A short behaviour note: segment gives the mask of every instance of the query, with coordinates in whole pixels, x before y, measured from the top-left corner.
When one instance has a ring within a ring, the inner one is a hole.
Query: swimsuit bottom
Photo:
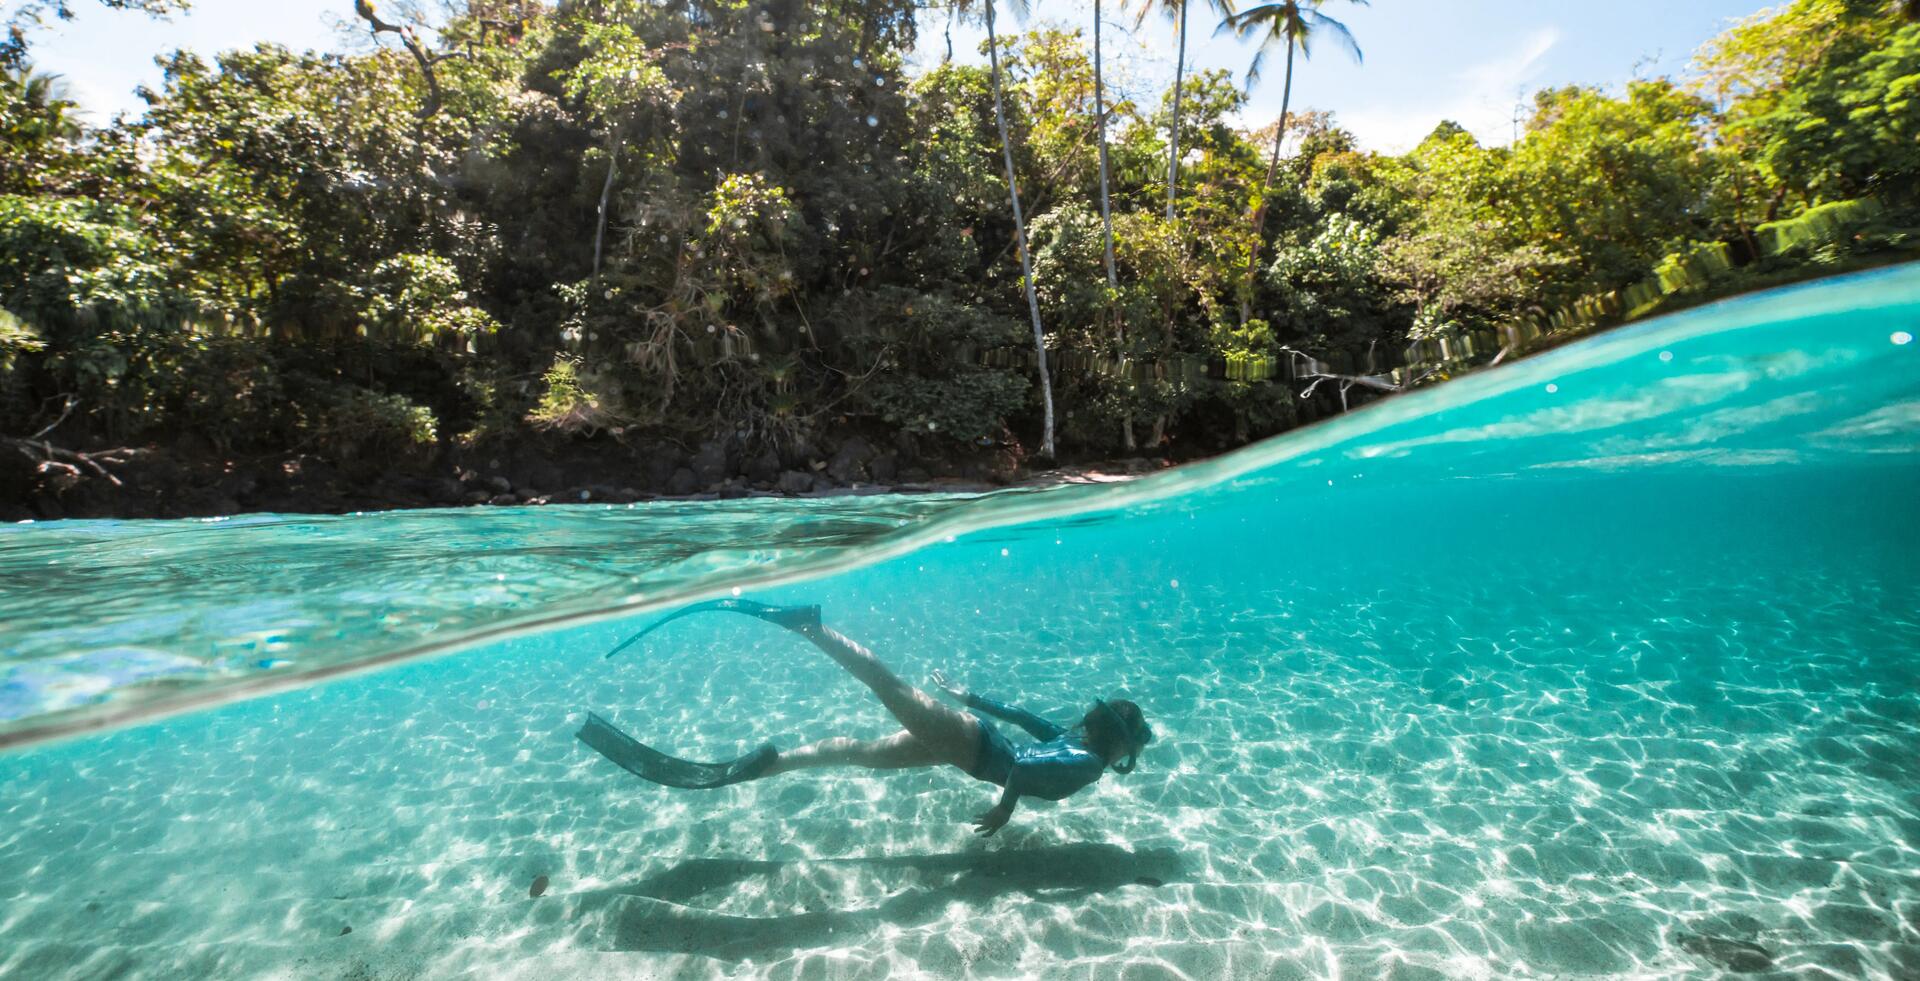
[[[979,741],[976,760],[972,768],[966,771],[971,777],[1004,787],[1011,775],[1014,764],[1014,752],[1007,740],[993,724],[976,717],[979,728]]]

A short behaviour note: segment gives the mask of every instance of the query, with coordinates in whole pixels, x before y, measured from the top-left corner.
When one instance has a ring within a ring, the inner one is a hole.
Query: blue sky
[[[1516,107],[1541,86],[1578,83],[1617,88],[1633,77],[1683,71],[1694,49],[1730,22],[1770,6],[1761,0],[1612,0],[1606,4],[1518,0],[1378,0],[1369,8],[1332,0],[1322,9],[1348,24],[1365,53],[1364,63],[1356,65],[1338,47],[1324,46],[1296,69],[1294,106],[1330,110],[1369,148],[1404,150],[1445,117],[1461,122],[1487,143],[1511,138]],[[141,108],[133,88],[160,79],[151,59],[165,51],[184,46],[206,53],[268,40],[299,48],[335,49],[363,43],[337,29],[351,14],[351,0],[195,0],[194,12],[160,23],[139,15],[109,12],[82,0],[79,20],[35,35],[32,54],[40,69],[64,75],[77,99],[102,123],[116,111]],[[1155,92],[1172,80],[1174,39],[1170,22],[1154,17],[1134,31],[1132,17],[1108,2],[1106,38],[1117,86],[1127,94]],[[1252,52],[1228,38],[1215,36],[1196,2],[1189,56],[1196,65],[1244,71]],[[1260,125],[1278,114],[1283,62],[1273,56],[1247,113],[1247,122]],[[1038,0],[1027,23],[1091,27],[1090,5]],[[920,60],[936,62],[944,49],[945,16],[930,12],[922,23]],[[954,30],[955,55],[974,61],[984,31],[962,25]],[[1018,27],[1011,15],[1002,15],[1001,30]]]

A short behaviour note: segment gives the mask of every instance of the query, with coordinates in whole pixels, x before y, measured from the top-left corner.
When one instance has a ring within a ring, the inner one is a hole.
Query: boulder
[[[665,485],[666,493],[673,496],[684,496],[693,494],[699,490],[702,485],[694,471],[684,466],[675,471]]]
[[[519,503],[518,497],[510,493],[500,493],[489,499],[487,503],[496,506],[511,506]]]
[[[648,457],[644,465],[645,483],[648,488],[655,490],[662,490],[668,486],[685,461],[684,454],[677,449],[670,446],[662,446]]]
[[[747,463],[744,474],[752,483],[771,484],[779,479],[781,468],[781,461],[778,454],[771,449],[766,449]]]
[[[868,473],[872,480],[881,483],[891,483],[898,477],[898,464],[896,454],[889,452],[878,455],[867,464]]]
[[[494,475],[484,480],[484,486],[490,489],[496,494],[509,494],[513,489],[511,482],[505,476]]]
[[[875,456],[872,447],[864,440],[856,436],[842,443],[828,463],[825,471],[837,482],[844,484],[867,478],[866,463]]]
[[[461,503],[466,494],[460,481],[452,478],[439,478],[428,481],[427,496],[435,504],[448,505]]]
[[[725,441],[715,440],[703,444],[693,458],[690,464],[698,483],[703,486],[709,486],[725,480],[729,475],[729,460]]]
[[[812,490],[815,482],[812,474],[797,470],[790,470],[781,474],[778,483],[779,490],[788,494],[805,494]]]

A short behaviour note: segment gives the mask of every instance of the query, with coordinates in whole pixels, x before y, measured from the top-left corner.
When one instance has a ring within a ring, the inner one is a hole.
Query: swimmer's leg
[[[830,628],[814,625],[795,629],[869,688],[889,711],[938,763],[948,763],[970,772],[975,767],[979,750],[981,723],[971,715],[940,703],[926,693],[903,681],[882,663],[872,652]]]
[[[971,772],[977,762],[981,723],[969,714],[946,705],[901,680],[870,651],[821,623],[819,606],[776,606],[743,599],[725,599],[697,604],[663,618],[609,652],[609,658],[667,622],[695,613],[721,611],[745,614],[783,627],[808,639],[874,692],[891,714],[934,756],[934,762],[949,763]]]
[[[839,766],[850,766],[881,770],[917,768],[940,765],[947,761],[907,730],[875,740],[860,740],[844,737],[831,738],[779,754],[761,776],[769,776],[795,770]]]

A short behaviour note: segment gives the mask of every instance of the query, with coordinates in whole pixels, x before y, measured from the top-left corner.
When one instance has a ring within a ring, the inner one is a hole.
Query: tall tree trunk
[[[1016,229],[1016,244],[1022,267],[1025,291],[1032,322],[1037,359],[1037,365],[1043,400],[1043,434],[1041,454],[1049,458],[1055,457],[1054,422],[1054,406],[1046,351],[1019,195],[1013,154],[1004,111],[1000,70],[998,63],[994,3],[990,0],[985,4],[996,120],[1002,144]]]
[[[1117,289],[1117,280],[1110,203],[1109,180],[1109,156],[1103,86],[1101,27],[1101,0],[1094,0],[1094,41],[1093,54],[1095,111],[1099,144],[1100,198],[1104,234],[1105,268],[1109,289]]]
[[[617,130],[610,134],[608,147],[609,163],[599,200],[593,259],[592,276],[597,281],[600,273],[602,262],[604,236],[608,216],[610,193],[616,179],[619,148],[619,136]]]
[[[1113,327],[1116,352],[1124,362],[1124,329],[1115,305],[1117,301],[1117,277],[1110,203],[1110,172],[1102,60],[1102,0],[1094,0],[1094,39],[1093,56],[1094,78],[1094,103],[1099,143],[1100,199],[1103,227],[1105,267],[1108,288],[1107,313]],[[1123,444],[1130,450],[1134,448],[1130,417],[1122,416]]]
[[[1253,218],[1253,238],[1240,301],[1240,322],[1243,327],[1250,318],[1250,308],[1268,200],[1277,172],[1277,168],[1288,120],[1295,45],[1289,40],[1283,91],[1282,111],[1259,204]]]
[[[1178,33],[1178,49],[1170,135],[1166,217],[1170,221],[1174,220],[1177,189],[1183,85],[1184,59],[1187,37],[1187,0],[1181,0]]]

